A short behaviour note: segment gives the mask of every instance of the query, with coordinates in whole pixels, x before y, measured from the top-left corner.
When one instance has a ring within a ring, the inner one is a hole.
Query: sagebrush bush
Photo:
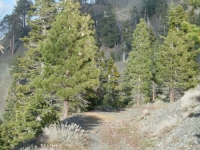
[[[57,145],[51,144],[41,144],[40,148],[36,146],[31,146],[24,148],[19,149],[21,150],[63,150],[63,148],[59,145],[55,144]]]
[[[53,124],[48,127],[43,128],[43,136],[41,137],[45,138],[43,137],[47,138],[47,143],[61,143],[69,145],[83,145],[85,141],[84,130],[83,130],[76,124],[73,123],[69,125],[65,124],[61,124],[57,125],[58,124]]]
[[[43,128],[43,134],[41,135],[39,140],[43,143],[45,143],[46,144],[42,144],[38,147],[34,146],[30,146],[25,148],[20,149],[23,150],[57,150],[74,149],[72,150],[79,149],[84,149],[84,145],[86,144],[86,140],[84,132],[79,125],[73,123],[69,125],[65,124],[53,124],[47,127]]]

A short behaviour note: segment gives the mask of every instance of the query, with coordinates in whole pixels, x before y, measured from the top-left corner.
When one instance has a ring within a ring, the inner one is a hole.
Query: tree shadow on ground
[[[104,112],[118,112],[126,110],[123,108],[115,108],[108,106],[97,106],[96,108],[95,106],[95,111],[99,112],[97,111]]]
[[[70,124],[74,123],[78,125],[83,129],[86,131],[87,131],[91,130],[97,126],[98,126],[103,123],[103,120],[100,118],[94,116],[90,116],[79,114],[78,114],[61,121],[64,123]]]
[[[197,96],[196,99],[199,103],[200,101],[200,96]]]
[[[198,134],[194,135],[198,138],[200,138],[200,134]]]
[[[194,113],[192,117],[200,117],[200,113],[196,113],[195,115]]]

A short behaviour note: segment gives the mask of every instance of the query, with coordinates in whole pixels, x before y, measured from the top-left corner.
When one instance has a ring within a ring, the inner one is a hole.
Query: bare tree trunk
[[[141,80],[139,75],[138,82],[138,87],[137,100],[137,105],[140,105],[140,97],[141,99],[140,91],[141,93],[140,86],[140,80]]]
[[[170,103],[174,102],[174,91],[173,87],[171,88],[170,89]]]
[[[4,50],[3,52],[4,48],[0,43],[0,50],[2,53],[3,54],[4,54]],[[4,37],[3,36],[0,40],[0,41],[3,40]]]
[[[12,56],[14,53],[15,41],[15,36],[13,34],[13,39],[12,43],[13,41],[12,46]]]
[[[123,62],[125,62],[125,52],[123,52]]]
[[[12,40],[10,40],[10,50],[12,53]]]
[[[64,119],[68,117],[68,109],[69,105],[68,107],[68,101],[66,99],[64,102],[64,117],[63,115]]]
[[[152,101],[155,101],[156,97],[156,96],[155,83],[153,81],[152,89],[153,87],[152,96]]]

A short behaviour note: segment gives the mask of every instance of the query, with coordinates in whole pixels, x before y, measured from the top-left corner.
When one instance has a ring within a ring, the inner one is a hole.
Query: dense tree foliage
[[[194,42],[187,39],[186,34],[182,29],[181,24],[184,21],[188,22],[187,21],[187,16],[188,16],[184,11],[183,9],[180,5],[176,7],[171,9],[170,12],[169,21],[170,29],[167,36],[164,41],[164,43],[160,46],[159,51],[157,57],[157,71],[156,76],[158,81],[162,83],[165,87],[169,88],[170,98],[170,102],[174,102],[175,98],[175,92],[182,90],[183,91],[187,90],[189,88],[196,86],[198,82],[197,77],[199,70],[198,72],[198,67],[196,59],[197,57],[197,51],[194,50]]]
[[[98,68],[100,69],[100,76],[99,78],[100,84],[96,92],[96,101],[97,99],[96,105],[109,106],[115,107],[119,107],[120,105],[119,98],[118,100],[119,95],[119,91],[118,89],[119,83],[119,79],[120,75],[118,71],[117,67],[114,63],[114,61],[111,56],[108,60],[106,58],[105,60],[104,53],[102,52],[98,52],[97,61]]]
[[[142,102],[149,101],[149,94],[152,75],[151,70],[150,72],[151,58],[150,60],[152,50],[151,49],[149,35],[148,27],[144,20],[145,19],[141,19],[135,30],[133,35],[132,50],[129,55],[127,62],[127,66],[125,70],[124,80],[126,89],[126,91],[128,91],[131,96],[132,100],[137,100],[137,104],[139,104]]]
[[[155,100],[156,87],[159,87],[163,94],[168,95],[168,100],[173,103],[176,99],[176,93],[182,94],[185,90],[195,86],[199,83],[198,77],[199,69],[196,58],[199,52],[200,36],[200,28],[197,19],[194,14],[196,6],[199,6],[199,1],[191,0],[188,2],[192,4],[194,9],[190,12],[186,12],[180,5],[171,7],[169,11],[165,0],[144,0],[144,8],[141,13],[134,7],[131,13],[132,15],[131,20],[126,20],[120,24],[116,19],[114,7],[108,2],[104,0],[71,0],[56,2],[53,0],[36,0],[30,7],[31,1],[23,0],[19,0],[12,14],[4,17],[0,25],[2,30],[7,30],[7,37],[12,38],[27,36],[21,39],[28,50],[23,57],[18,58],[13,66],[12,71],[14,79],[8,97],[3,120],[0,123],[0,149],[19,149],[20,145],[27,141],[31,140],[42,132],[42,127],[58,121],[58,117],[64,112],[64,118],[68,116],[68,111],[73,112],[85,107],[89,105],[88,109],[95,106],[105,106],[120,107],[129,104],[139,104]],[[116,65],[113,59],[98,49],[96,39],[103,45],[107,47],[112,48],[120,44],[118,51],[122,50],[123,54],[130,52],[128,57],[123,75],[120,74]],[[95,26],[89,14],[80,12],[82,6],[91,6],[95,3],[101,5],[105,5],[100,18],[95,15]],[[166,25],[163,33],[158,33],[165,36],[157,40],[148,18],[154,14],[157,15],[162,25]],[[31,30],[29,34],[25,34],[26,29],[27,23]],[[141,16],[145,18],[137,24]],[[97,29],[95,34],[94,26]]]
[[[92,22],[89,16],[81,15],[79,11],[79,5],[75,4],[71,1],[61,3],[64,8],[58,15],[50,30],[49,34],[44,34],[43,30],[45,30],[42,25],[36,28],[40,30],[32,30],[28,37],[24,39],[27,43],[28,50],[25,57],[18,59],[17,65],[14,72],[15,79],[12,86],[8,100],[3,122],[1,125],[1,137],[3,142],[2,149],[12,149],[18,146],[23,142],[31,139],[41,133],[41,128],[50,123],[57,121],[57,109],[54,105],[55,101],[63,96],[68,99],[71,107],[74,107],[74,105],[82,102],[82,98],[81,96],[88,88],[95,88],[98,84],[98,77],[99,75],[98,70],[95,66],[94,56],[97,48],[95,45],[94,34],[92,28]],[[59,69],[60,76],[57,74],[51,74],[52,71],[48,70],[50,65],[54,69]],[[55,41],[57,47],[52,47],[51,40]],[[38,20],[36,20],[31,22],[33,26],[36,25]],[[51,24],[52,18],[48,18],[47,24]],[[66,88],[66,86],[76,87],[76,90],[70,88]],[[45,12],[49,15],[53,11],[49,8],[49,13]],[[54,35],[56,30],[60,38]],[[60,90],[55,89],[56,83]],[[75,43],[71,42],[73,36]],[[75,15],[69,15],[72,11]],[[55,77],[53,81],[50,79],[54,76]],[[58,64],[53,63],[55,59]],[[65,31],[63,35],[59,33]],[[45,39],[44,43],[40,40]],[[65,41],[67,36],[69,40]],[[63,69],[62,69],[58,66],[63,66]],[[39,41],[42,43],[38,46]],[[57,57],[53,58],[52,59],[52,55]],[[45,7],[46,3],[42,3]],[[41,4],[40,6],[35,8],[41,8]],[[40,81],[40,80],[45,78],[45,80]],[[37,3],[42,4],[41,1]],[[59,87],[61,83],[63,86]],[[53,88],[47,89],[50,87],[55,87]],[[67,90],[63,92],[64,88]],[[70,23],[68,22],[74,20]]]
[[[104,45],[111,48],[113,47],[119,43],[120,39],[119,29],[116,23],[116,17],[113,11],[113,9],[111,5],[110,4],[108,8],[106,12],[105,10],[104,13],[101,17],[100,22],[99,20],[99,25],[97,27],[98,35],[99,35],[101,40],[103,44],[106,44]]]
[[[68,1],[63,3],[64,7],[62,11],[56,16],[56,21],[53,23],[48,36],[45,41],[40,43],[39,50],[42,54],[44,62],[44,67],[40,77],[38,77],[37,82],[42,90],[44,90],[44,93],[54,93],[64,101],[65,117],[67,117],[68,111],[69,108],[74,106],[79,105],[84,102],[82,99],[82,94],[85,93],[86,89],[91,89],[97,87],[98,85],[99,70],[95,66],[96,64],[94,59],[97,48],[95,45],[94,31],[92,29],[92,21],[89,15],[81,15],[79,10],[80,6],[76,2],[75,5],[72,1]]]

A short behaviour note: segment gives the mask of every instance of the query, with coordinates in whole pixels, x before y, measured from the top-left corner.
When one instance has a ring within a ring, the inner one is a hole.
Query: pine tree
[[[97,101],[96,105],[110,106],[115,107],[119,107],[120,105],[120,103],[118,99],[119,92],[118,89],[119,83],[119,79],[120,75],[117,69],[117,66],[115,66],[114,61],[111,56],[108,60],[105,59],[104,54],[103,52],[98,52],[98,54],[99,54],[97,63],[98,67],[100,70],[100,76],[99,81],[100,79],[100,84],[96,92],[97,94]]]
[[[144,20],[145,19],[140,19],[140,23],[137,26],[134,32],[133,37],[132,49],[133,49],[129,54],[129,56],[127,62],[127,66],[124,73],[124,79],[126,90],[125,92],[128,91],[128,96],[130,95],[132,99],[136,99],[138,106],[141,102],[141,100],[146,101],[146,102],[150,100],[149,95],[152,74],[150,70],[151,60],[151,48],[150,44],[148,27]]]
[[[104,15],[101,18],[99,22],[98,28],[97,30],[100,37],[103,43],[104,44],[108,47],[112,48],[113,47],[117,44],[119,43],[120,39],[119,29],[116,23],[116,17],[113,11],[113,9],[110,4],[107,11],[104,11]]]
[[[92,29],[92,21],[89,15],[82,15],[79,10],[80,7],[78,3],[74,3],[72,0],[63,2],[63,9],[56,17],[56,21],[53,23],[46,40],[40,43],[38,50],[41,51],[44,61],[44,67],[41,76],[37,81],[38,86],[46,93],[50,93],[55,94],[64,102],[64,111],[65,109],[64,117],[68,117],[68,110],[75,105],[80,105],[82,102],[81,95],[86,92],[86,89],[96,88],[98,85],[99,70],[96,67],[95,59],[94,59],[97,48],[95,45],[94,31]]]
[[[198,0],[189,0],[189,3],[192,5],[196,6],[200,6],[200,1]]]
[[[132,33],[133,30],[131,24],[131,22],[129,21],[125,21],[124,23],[123,21],[122,27],[121,34],[123,42],[126,44],[128,49],[131,49],[131,45],[133,32]]]
[[[159,18],[161,24],[160,27],[159,31],[161,35],[166,36],[167,32],[168,32],[168,28],[169,28],[167,23],[168,19],[167,17],[168,13],[168,6],[166,2],[166,0],[161,0],[157,1],[156,13]]]
[[[144,16],[145,19],[147,16],[150,17],[154,14],[156,13],[157,3],[158,5],[157,1],[158,3],[158,0],[143,0],[144,4],[144,9],[143,7],[142,13]]]
[[[47,34],[45,34],[44,30],[48,30],[50,28],[43,28],[45,24],[49,27],[54,20],[56,9],[54,3],[51,1],[41,0],[37,0],[29,13],[29,17],[36,17],[36,19],[28,21],[29,25],[32,29],[28,36],[23,39],[26,43],[28,50],[25,54],[25,57],[18,59],[12,72],[14,77],[14,80],[8,96],[7,103],[5,110],[4,119],[2,126],[5,131],[2,133],[3,141],[9,141],[4,144],[5,149],[18,146],[22,142],[31,139],[36,136],[41,132],[41,128],[45,126],[58,120],[54,104],[55,98],[46,96],[44,98],[42,93],[41,95],[41,90],[36,88],[35,79],[41,74],[42,70],[42,59],[41,52],[37,50],[38,41],[46,39]]]
[[[197,51],[193,50],[194,43],[187,40],[185,35],[183,31],[177,30],[179,31],[169,31],[168,35],[164,41],[163,45],[160,46],[159,50],[160,50],[157,56],[157,71],[156,75],[157,81],[158,81],[164,85],[162,86],[169,88],[170,92],[170,102],[174,102],[175,100],[175,93],[179,90],[185,91],[186,90],[197,85],[198,66],[196,61]]]
[[[26,16],[28,16],[28,12],[30,9],[31,4],[32,6],[32,1],[30,0],[18,0],[17,3],[17,4],[14,9],[14,12],[20,15],[22,20],[23,20],[23,27],[26,27],[26,23],[29,18]]]
[[[180,29],[181,27],[181,23],[185,21],[188,21],[188,15],[184,10],[181,5],[179,5],[176,7],[174,7],[173,4],[169,11],[169,29],[176,30],[177,28]]]
[[[169,94],[170,102],[174,102],[175,100],[175,93],[178,91],[184,91],[192,87],[196,86],[198,82],[197,78],[198,72],[198,66],[196,61],[197,53],[197,52],[199,52],[194,50],[194,44],[195,43],[190,40],[188,40],[187,36],[186,31],[182,25],[182,22],[187,22],[187,15],[184,11],[182,7],[180,5],[170,10],[169,23],[170,29],[167,36],[164,40],[164,43],[160,46],[159,51],[157,55],[157,62],[156,67],[157,71],[156,75],[157,81],[158,81],[163,84],[164,87],[169,88]]]

